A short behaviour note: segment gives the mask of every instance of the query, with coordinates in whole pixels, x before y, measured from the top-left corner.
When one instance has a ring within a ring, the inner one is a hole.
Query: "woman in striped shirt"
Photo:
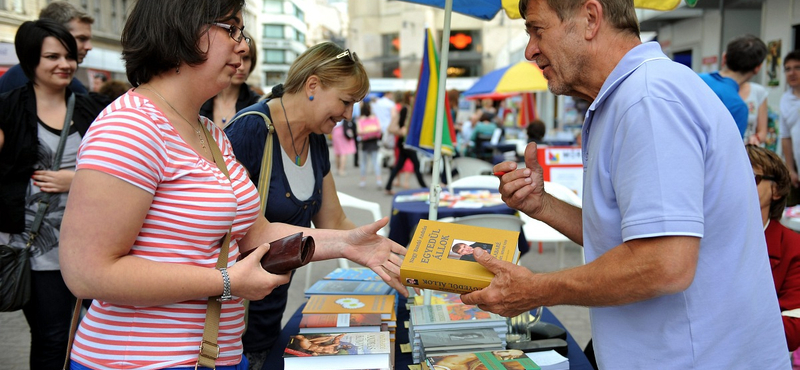
[[[259,211],[258,193],[243,167],[237,163],[225,134],[214,123],[198,114],[202,104],[227,86],[248,50],[241,13],[245,0],[138,0],[131,12],[122,35],[123,56],[129,80],[135,87],[107,107],[89,130],[79,152],[77,169],[63,223],[60,255],[65,282],[76,296],[95,299],[77,333],[71,355],[72,369],[138,368],[151,369],[195,367],[202,338],[208,299],[229,291],[233,299],[223,301],[219,323],[217,369],[247,369],[242,356],[241,336],[244,329],[243,299],[258,300],[289,280],[288,275],[273,275],[263,270],[258,261],[269,248],[265,243],[301,230],[315,237],[318,246],[314,260],[344,257],[375,269],[388,283],[405,292],[397,277],[405,248],[374,234],[387,220],[348,231],[312,230],[281,224],[269,223]],[[227,272],[215,270],[221,239],[231,227]],[[218,145],[230,178],[215,165],[210,146]],[[253,254],[236,263],[240,252],[257,248]]]

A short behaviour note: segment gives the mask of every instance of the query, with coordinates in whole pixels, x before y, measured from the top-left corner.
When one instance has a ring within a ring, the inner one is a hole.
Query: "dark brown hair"
[[[199,65],[206,61],[206,54],[199,44],[199,40],[210,28],[209,24],[215,22],[226,22],[236,16],[244,7],[246,0],[138,0],[129,15],[121,36],[122,54],[126,69],[126,73],[130,83],[135,86],[148,82],[151,78],[177,66],[184,62],[190,65]]]
[[[769,219],[781,219],[790,189],[790,175],[786,166],[777,154],[767,149],[752,145],[747,145],[746,148],[751,164],[752,168],[760,168],[763,176],[774,178],[773,183],[775,193],[780,197],[777,200],[773,199],[770,204]]]
[[[15,50],[20,63],[19,63],[26,77],[31,81],[35,81],[35,69],[39,65],[40,61],[43,42],[46,37],[54,37],[64,46],[67,51],[68,58],[77,61],[77,43],[72,35],[63,24],[51,19],[44,18],[34,21],[27,21],[21,24],[17,31],[15,38]]]

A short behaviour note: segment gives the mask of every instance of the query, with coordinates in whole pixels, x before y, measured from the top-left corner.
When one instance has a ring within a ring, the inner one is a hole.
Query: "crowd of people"
[[[209,358],[217,369],[261,369],[276,344],[293,274],[271,274],[258,263],[273,241],[299,231],[316,238],[315,260],[345,258],[374,270],[387,283],[407,295],[398,273],[406,248],[376,233],[389,219],[358,227],[345,215],[337,195],[334,174],[344,175],[348,155],[358,154],[363,188],[371,167],[376,187],[391,195],[399,174],[414,172],[420,187],[426,187],[417,152],[404,146],[414,106],[413,92],[390,92],[369,99],[369,77],[356,52],[327,41],[310,47],[293,61],[285,80],[263,95],[245,82],[257,66],[257,53],[244,29],[243,0],[166,1],[138,0],[129,12],[121,40],[128,83],[95,74],[88,90],[74,74],[90,49],[93,18],[63,1],[51,2],[35,21],[26,21],[16,30],[15,47],[20,62],[0,79],[0,243],[30,248],[32,297],[22,310],[31,330],[30,369],[54,369],[64,365],[71,312],[77,298],[92,300],[76,334],[69,358],[71,369],[132,368],[190,368],[199,364],[198,352],[211,306],[218,305],[218,352]],[[508,317],[542,306],[577,305],[591,308],[593,339],[589,348],[599,369],[651,369],[667,364],[688,369],[723,368],[789,369],[791,352],[800,347],[800,235],[780,224],[785,207],[800,203],[800,51],[789,52],[783,60],[787,89],[779,103],[779,123],[769,121],[766,88],[750,80],[759,72],[768,51],[760,39],[746,34],[729,42],[720,71],[699,75],[666,57],[657,43],[642,43],[632,1],[614,0],[519,1],[529,39],[524,56],[541,67],[551,92],[591,102],[579,139],[584,159],[583,209],[561,201],[545,192],[542,168],[535,154],[546,133],[543,121],[532,121],[526,129],[529,140],[522,167],[515,161],[499,162],[493,170],[502,174],[499,191],[507,205],[549,225],[584,247],[586,265],[545,274],[495,260],[481,243],[453,245],[452,257],[478,262],[497,275],[488,288],[461,296],[464,302]],[[469,143],[462,155],[482,156],[481,142],[502,127],[507,107],[485,99],[470,118],[458,123],[459,139]],[[341,344],[334,338],[324,344],[298,337],[302,349],[332,351]],[[394,149],[394,164],[385,169],[378,153]],[[332,135],[336,164],[332,169],[327,135]],[[780,152],[770,150],[770,140],[780,139]]]

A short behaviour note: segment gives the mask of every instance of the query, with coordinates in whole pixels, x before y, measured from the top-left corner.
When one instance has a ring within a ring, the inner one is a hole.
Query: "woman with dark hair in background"
[[[250,47],[248,53],[242,57],[242,63],[237,69],[231,80],[231,84],[214,97],[205,102],[201,108],[200,115],[210,118],[220,127],[224,129],[237,112],[257,102],[260,97],[260,95],[251,89],[246,82],[247,79],[257,66],[257,47]],[[249,38],[249,36],[245,31],[244,35]]]
[[[29,82],[25,85],[0,96],[0,131],[6,140],[0,145],[0,242],[24,249],[29,239],[29,233],[41,200],[47,205],[41,225],[30,249],[32,297],[23,310],[31,331],[30,369],[58,369],[63,365],[74,298],[65,284],[61,275],[59,261],[59,230],[75,169],[75,162],[80,142],[92,122],[107,102],[99,101],[82,94],[73,93],[68,87],[77,68],[77,47],[75,39],[63,25],[51,19],[23,22],[18,30],[15,39],[15,48],[22,69]],[[63,129],[68,131],[60,163],[54,163]],[[75,102],[70,125],[65,127],[68,99],[74,96]],[[51,171],[55,164],[61,170]]]
[[[399,274],[400,258],[391,252],[404,250],[375,235],[380,222],[347,232],[303,228],[269,222],[261,215],[257,191],[243,166],[236,159],[224,131],[199,113],[201,105],[227,87],[249,50],[249,41],[243,34],[242,10],[245,0],[137,0],[129,15],[121,39],[127,75],[135,88],[118,98],[98,117],[82,142],[76,172],[62,227],[61,251],[62,273],[67,284],[78,297],[94,299],[77,332],[71,354],[71,369],[102,368],[190,368],[198,365],[223,369],[246,369],[247,361],[243,358],[241,335],[244,331],[244,299],[259,300],[290,280],[288,275],[275,275],[264,270],[259,262],[269,248],[268,242],[299,232],[315,237],[317,246],[314,260],[354,256],[390,281],[389,273]],[[205,328],[217,325],[216,347],[205,344],[203,332]],[[222,244],[222,240],[230,231],[230,244]],[[219,313],[218,319],[205,319],[215,311]],[[242,252],[254,251],[239,261]],[[201,342],[205,350],[198,356]],[[224,267],[216,268],[219,259]]]

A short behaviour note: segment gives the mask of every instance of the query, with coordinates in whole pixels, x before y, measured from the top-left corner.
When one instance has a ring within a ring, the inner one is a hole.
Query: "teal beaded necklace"
[[[308,141],[308,136],[305,140],[299,154],[296,149],[294,143],[293,135],[292,131],[284,105],[283,101],[283,97],[281,95],[280,101],[284,116],[289,130],[292,147],[294,151],[295,155],[295,164],[300,167],[300,154],[303,152]]]

